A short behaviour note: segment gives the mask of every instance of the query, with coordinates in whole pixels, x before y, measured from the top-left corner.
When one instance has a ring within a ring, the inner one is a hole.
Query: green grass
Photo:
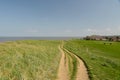
[[[58,49],[58,45],[62,44],[61,43],[60,41],[56,41],[38,40],[23,40],[19,41],[15,41],[0,43],[0,80],[55,80],[57,76],[59,63],[61,55],[59,50]],[[76,40],[71,40],[67,41],[64,41],[64,48],[65,48],[79,56],[84,60],[87,65],[90,77],[91,77],[91,80],[120,80],[120,43],[118,42],[112,42],[112,45],[109,44],[109,42],[99,41],[94,41]],[[65,51],[66,55],[66,56],[68,59],[68,63],[70,79],[73,80],[77,70],[76,69],[77,63],[75,58],[71,55]],[[106,45],[103,44],[106,43]]]
[[[120,43],[118,42],[112,42],[112,45],[109,44],[109,42],[99,41],[93,41],[77,40],[72,40],[68,41],[65,41],[65,43],[64,47],[70,51],[81,57],[86,63],[88,68],[89,74],[91,78],[91,80],[120,80],[120,48],[119,50],[120,46]],[[103,44],[106,43],[106,45]]]
[[[55,80],[57,76],[57,72],[61,55],[58,49],[58,45],[60,45],[60,41],[54,41],[36,40],[24,40],[20,41],[15,41],[0,43],[0,80]]]

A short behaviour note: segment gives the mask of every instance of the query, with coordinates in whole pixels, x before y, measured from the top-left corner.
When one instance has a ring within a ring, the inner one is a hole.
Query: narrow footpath
[[[85,65],[83,61],[73,53],[70,52],[66,49],[64,49],[65,51],[72,55],[76,58],[78,63],[77,66],[76,80],[90,80],[89,77],[86,66]]]
[[[57,48],[59,49],[61,54],[61,58],[58,71],[58,75],[57,80],[70,80],[68,73],[69,71],[67,70],[69,70],[67,66],[65,65],[68,65],[68,61],[66,59],[67,55],[66,57],[65,54],[63,50],[63,44]],[[83,61],[74,54],[69,51],[68,50],[64,48],[64,49],[67,53],[72,55],[73,56],[77,59],[77,70],[75,78],[75,80],[90,80],[88,75],[87,68],[85,66]]]
[[[66,57],[64,52],[59,45],[58,49],[59,48],[61,54],[61,58],[59,66],[58,75],[58,76],[57,80],[69,80],[68,71],[66,70],[68,70],[66,65],[68,65],[68,63],[66,61]]]

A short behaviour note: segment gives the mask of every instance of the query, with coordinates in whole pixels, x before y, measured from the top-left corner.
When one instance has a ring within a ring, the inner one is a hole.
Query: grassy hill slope
[[[85,61],[87,65],[89,70],[89,74],[92,80],[120,80],[120,48],[119,50],[120,46],[120,43],[118,42],[112,42],[112,44],[109,43],[111,42],[96,41],[92,41],[76,40],[72,40],[68,41],[65,41],[65,43],[64,47],[75,54],[79,56]]]

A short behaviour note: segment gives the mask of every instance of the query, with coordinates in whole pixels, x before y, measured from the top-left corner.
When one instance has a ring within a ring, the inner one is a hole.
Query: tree
[[[119,36],[116,36],[116,41],[119,41]]]

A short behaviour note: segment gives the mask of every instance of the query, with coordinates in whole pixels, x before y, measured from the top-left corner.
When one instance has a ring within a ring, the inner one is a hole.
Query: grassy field
[[[0,43],[0,80],[55,80],[57,77],[59,63],[61,56],[59,49],[58,51],[58,47],[61,43],[60,41],[56,41],[38,40],[23,40],[19,41],[15,41],[7,42]],[[118,42],[113,42],[95,41],[75,40],[70,40],[68,41],[64,41],[64,48],[81,57],[85,62],[88,68],[89,74],[91,78],[91,80],[120,80],[120,43]],[[68,65],[70,80],[75,80],[76,71],[77,71],[76,67],[77,65],[76,58],[71,55],[68,53],[63,49],[65,53],[67,61],[68,61]]]
[[[109,43],[111,42],[97,41],[93,41],[77,40],[71,40],[69,41],[65,41],[65,43],[64,48],[68,49],[70,51],[79,56],[86,62],[91,80],[120,80],[120,48],[119,50],[120,46],[120,43],[118,42],[113,42]]]
[[[60,45],[60,41],[54,41],[36,40],[24,40],[20,41],[15,41],[0,43],[0,80],[55,80],[57,76],[57,72],[61,55],[58,49],[58,45]]]

